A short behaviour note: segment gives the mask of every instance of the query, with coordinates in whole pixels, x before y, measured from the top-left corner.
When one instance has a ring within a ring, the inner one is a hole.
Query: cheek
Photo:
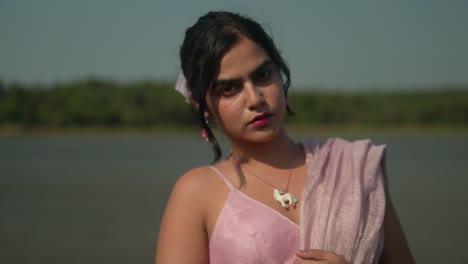
[[[284,92],[281,85],[276,85],[270,89],[269,90],[270,94],[270,98],[279,106],[286,106],[286,97],[284,96]]]
[[[215,111],[215,117],[219,125],[223,126],[221,127],[229,126],[230,122],[230,121],[237,111],[236,112],[235,105],[229,102],[223,101],[225,100],[220,100]]]
[[[226,135],[231,136],[238,133],[242,128],[242,124],[246,121],[243,115],[244,111],[243,113],[242,103],[238,101],[234,100],[235,101],[226,101],[222,102],[218,105],[217,114],[217,118],[216,118],[218,125],[223,131]]]
[[[232,100],[234,101],[227,102],[221,105],[221,103],[219,109],[223,119],[229,119],[232,123],[232,119],[235,118],[240,118],[243,110],[242,106],[240,102],[236,100]]]

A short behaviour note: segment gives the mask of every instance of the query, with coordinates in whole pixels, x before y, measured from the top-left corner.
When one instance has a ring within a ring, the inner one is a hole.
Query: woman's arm
[[[385,156],[382,158],[381,167],[385,184],[386,202],[385,214],[383,223],[384,229],[384,245],[381,257],[379,263],[384,264],[389,264],[393,263],[398,264],[411,264],[415,263],[406,240],[403,230],[400,223],[396,212],[393,206],[389,192],[387,176],[386,172]]]
[[[390,200],[391,199],[387,199],[387,204],[385,212],[384,223],[384,245],[382,254],[379,263],[384,264],[394,263],[397,264],[411,264],[415,262],[412,256],[403,231],[394,208]]]
[[[200,179],[200,170],[192,170],[181,177],[176,183],[173,189],[161,222],[156,252],[155,263],[160,264],[174,264],[179,263],[204,264],[209,263],[208,240],[205,230],[205,218],[204,197],[200,194],[207,193],[203,188],[203,180]]]

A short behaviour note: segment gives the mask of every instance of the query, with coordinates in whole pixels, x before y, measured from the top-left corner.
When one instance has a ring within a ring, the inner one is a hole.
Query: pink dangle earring
[[[209,141],[208,136],[208,135],[205,129],[203,129],[202,132],[202,136],[205,140],[206,141],[208,142]]]
[[[209,139],[208,134],[206,130],[207,129],[202,129],[202,137],[206,140],[204,141],[209,142]],[[208,122],[206,119],[206,124],[208,124]]]

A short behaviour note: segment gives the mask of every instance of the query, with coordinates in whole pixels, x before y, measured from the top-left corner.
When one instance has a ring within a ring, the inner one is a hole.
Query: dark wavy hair
[[[180,50],[181,68],[186,79],[188,88],[191,93],[192,99],[197,103],[197,107],[192,104],[196,119],[202,129],[207,132],[209,142],[212,144],[214,155],[214,162],[218,161],[222,155],[221,149],[217,140],[205,119],[205,112],[207,108],[205,97],[219,73],[220,62],[224,55],[235,45],[239,42],[242,36],[246,37],[253,41],[263,48],[278,68],[280,72],[285,96],[287,97],[287,93],[290,85],[290,71],[285,61],[276,47],[272,39],[258,23],[249,18],[230,12],[220,11],[218,12],[210,12],[199,18],[195,24],[186,30],[185,37]],[[287,115],[294,115],[293,111],[287,105]]]

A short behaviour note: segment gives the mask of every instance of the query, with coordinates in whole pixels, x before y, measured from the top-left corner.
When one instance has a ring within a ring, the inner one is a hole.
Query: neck
[[[293,140],[289,138],[285,130],[281,129],[273,139],[267,142],[256,143],[248,142],[232,142],[232,158],[238,162],[246,164],[262,163],[274,167],[281,169],[287,169],[291,168],[297,149]]]

